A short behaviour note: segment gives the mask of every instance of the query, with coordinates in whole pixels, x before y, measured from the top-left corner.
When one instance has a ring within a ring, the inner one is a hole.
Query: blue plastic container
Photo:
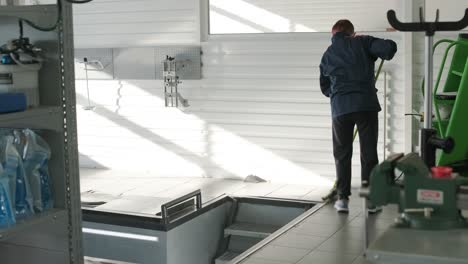
[[[33,203],[35,212],[41,212],[53,208],[52,188],[48,168],[48,163],[51,156],[50,148],[44,140],[30,129],[24,129],[23,133],[26,139],[26,143],[25,150],[23,155],[25,172],[29,180],[33,198]]]
[[[27,100],[25,94],[21,93],[0,93],[0,114],[5,113],[18,112],[26,110],[27,106]]]
[[[0,230],[3,229],[7,228],[15,224],[16,221],[14,213],[12,208],[11,207],[11,203],[10,198],[8,194],[7,187],[5,187],[5,183],[1,177],[0,175]]]
[[[0,145],[4,154],[2,158],[3,168],[4,169],[2,178],[8,179],[9,193],[10,199],[13,203],[12,207],[14,211],[17,220],[28,218],[33,214],[33,206],[32,208],[33,199],[29,184],[29,180],[25,175],[23,163],[22,159],[14,145],[14,136],[6,136],[1,139],[2,143]]]

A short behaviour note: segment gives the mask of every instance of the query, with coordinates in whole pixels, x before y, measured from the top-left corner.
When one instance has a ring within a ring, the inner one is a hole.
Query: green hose
[[[377,81],[381,72],[384,62],[383,58],[380,63],[377,71],[375,75],[375,81]]]

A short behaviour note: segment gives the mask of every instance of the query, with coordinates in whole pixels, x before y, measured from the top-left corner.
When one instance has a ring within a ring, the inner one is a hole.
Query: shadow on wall
[[[286,50],[281,46],[263,41],[269,47],[259,57],[247,58],[260,49],[248,50],[229,50],[229,44],[219,57],[214,54],[203,55],[209,60],[205,66],[210,78],[224,84],[224,77],[247,82],[252,96],[247,103],[244,95],[231,100],[234,89],[221,95],[212,96],[217,90],[204,91],[198,86],[190,100],[197,102],[194,107],[185,112],[176,109],[164,107],[162,81],[131,80],[127,81],[113,80],[89,81],[92,100],[88,101],[84,82],[77,81],[77,90],[80,151],[85,155],[92,157],[94,161],[83,159],[83,163],[89,163],[92,168],[100,166],[118,170],[137,171],[161,177],[205,177],[244,178],[252,173],[267,180],[301,184],[331,185],[333,162],[329,129],[329,103],[319,94],[319,90],[311,92],[308,87],[315,69],[311,63],[318,55],[307,46],[307,57],[304,61],[303,43],[298,44],[299,50]],[[356,3],[347,3],[346,13],[333,8],[334,15],[330,15],[330,7],[335,1],[328,2],[322,7],[313,1],[307,2],[294,0],[287,3],[280,1],[236,0],[211,0],[212,14],[220,19],[218,23],[212,20],[212,26],[223,25],[224,29],[236,31],[238,26],[250,32],[313,32],[322,27],[328,32],[331,24],[337,19],[354,13],[358,10],[379,10],[376,15],[399,0],[385,1],[387,7],[383,8],[383,0],[371,0],[361,1],[365,8]],[[274,89],[267,91],[255,90],[257,84],[251,80],[273,77],[274,86],[276,81],[283,82],[287,88],[295,83],[308,81],[295,91]],[[255,96],[270,96],[273,100],[255,101]],[[355,22],[358,29],[365,22],[357,17]],[[252,43],[241,43],[239,48],[248,49]],[[293,118],[297,125],[291,127],[288,118]],[[396,132],[391,128],[390,138],[396,137]],[[383,25],[367,22],[382,29]],[[236,90],[248,89],[245,84]],[[264,122],[277,117],[276,122]],[[223,18],[233,26],[223,23]],[[337,1],[338,5],[343,5],[343,1]],[[216,28],[212,29],[212,33],[216,33]],[[398,101],[390,97],[391,102]]]
[[[316,185],[328,185],[333,178],[333,159],[331,153],[329,103],[318,91],[308,88],[314,77],[313,68],[309,64],[302,66],[300,74],[295,68],[279,73],[277,67],[264,68],[261,75],[254,79],[249,69],[231,73],[233,67],[213,63],[206,71],[208,77],[202,82],[184,82],[183,88],[192,106],[186,110],[164,107],[162,80],[91,80],[89,84],[91,99],[88,103],[85,81],[77,81],[78,114],[80,151],[108,168],[133,172],[137,171],[160,177],[199,177],[242,178],[252,174],[276,182],[281,181],[291,183],[312,183]],[[389,137],[394,139],[398,134],[394,128],[397,124],[389,123]],[[389,100],[396,103],[400,95],[392,93]],[[298,84],[296,78],[304,75],[308,78]],[[211,71],[216,65],[221,73]],[[273,81],[267,78],[275,75]],[[397,111],[389,115],[399,115]],[[353,175],[360,175],[355,170]],[[355,154],[355,160],[360,158]]]
[[[273,182],[304,183],[327,186],[331,182],[312,170],[307,169],[217,125],[204,120],[199,116],[185,113],[173,108],[165,108],[161,89],[142,89],[137,84],[146,83],[154,85],[157,81],[134,81],[137,83],[124,82],[123,88],[119,87],[120,81],[107,81],[108,88],[101,86],[101,94],[94,92],[94,96],[98,101],[90,100],[95,110],[87,111],[82,109],[88,103],[79,81],[77,86],[78,118],[80,141],[80,152],[93,153],[98,162],[112,169],[142,171],[162,177],[205,177],[244,178],[250,174],[254,174]],[[115,98],[119,98],[119,105],[116,104]]]

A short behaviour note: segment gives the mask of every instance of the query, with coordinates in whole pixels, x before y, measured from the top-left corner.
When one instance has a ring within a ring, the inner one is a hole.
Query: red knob
[[[433,178],[442,179],[447,179],[452,177],[452,174],[453,170],[451,167],[443,166],[438,166],[436,167],[432,167],[431,169]]]

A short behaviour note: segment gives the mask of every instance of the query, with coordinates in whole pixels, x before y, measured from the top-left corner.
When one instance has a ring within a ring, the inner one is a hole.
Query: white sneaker
[[[373,214],[375,214],[382,211],[382,207],[380,206],[369,206],[368,209],[368,213]]]
[[[337,212],[341,213],[345,213],[349,212],[348,202],[349,202],[348,200],[344,199],[340,199],[335,202],[334,207],[337,211]]]

